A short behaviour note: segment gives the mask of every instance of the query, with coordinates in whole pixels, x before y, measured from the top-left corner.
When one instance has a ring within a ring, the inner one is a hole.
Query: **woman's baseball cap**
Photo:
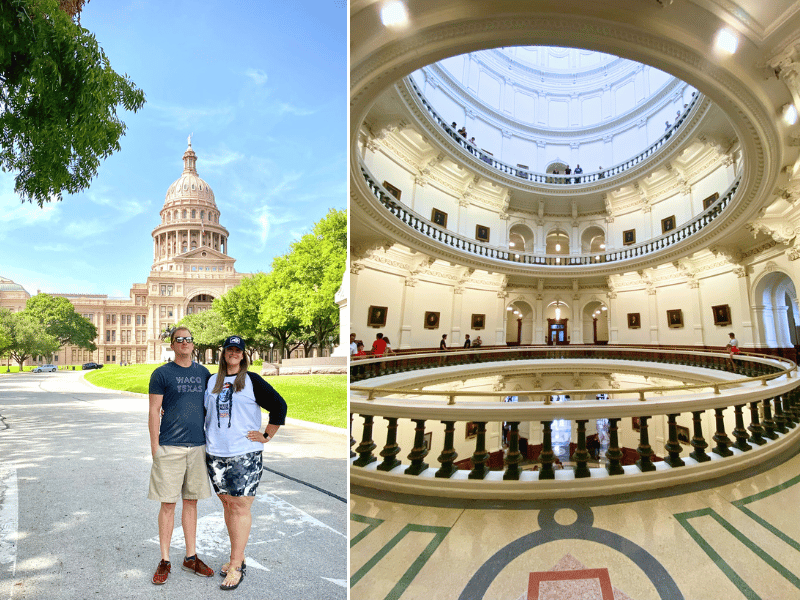
[[[237,347],[243,351],[245,350],[245,346],[244,342],[242,338],[238,336],[229,336],[223,344],[223,349],[231,347]]]

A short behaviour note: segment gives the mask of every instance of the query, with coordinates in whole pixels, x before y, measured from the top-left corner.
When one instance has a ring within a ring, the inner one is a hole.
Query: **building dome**
[[[0,291],[20,291],[25,292],[26,290],[20,285],[9,279],[0,276]]]
[[[188,203],[204,204],[215,206],[215,197],[212,189],[198,174],[196,168],[196,155],[191,145],[191,139],[189,139],[188,146],[183,156],[184,170],[180,177],[170,185],[167,191],[164,206],[165,208]]]

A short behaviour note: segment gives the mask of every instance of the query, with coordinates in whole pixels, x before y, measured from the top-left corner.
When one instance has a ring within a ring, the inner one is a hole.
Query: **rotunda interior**
[[[378,332],[389,338],[398,357],[364,360],[363,370],[380,376],[353,386],[355,452],[352,470],[352,598],[411,597],[439,590],[448,598],[578,598],[577,587],[538,587],[556,571],[566,580],[598,577],[593,569],[605,570],[609,587],[586,598],[792,597],[800,587],[787,573],[767,576],[749,566],[749,558],[795,562],[799,533],[781,513],[799,497],[796,448],[753,470],[670,491],[587,499],[568,493],[535,502],[502,502],[502,475],[478,468],[494,453],[513,480],[519,438],[575,465],[574,445],[603,432],[603,420],[581,416],[576,409],[544,407],[543,417],[525,417],[530,390],[545,392],[554,405],[625,402],[624,388],[692,385],[687,368],[632,372],[618,367],[586,373],[573,364],[536,371],[478,373],[468,353],[566,347],[647,349],[655,360],[667,349],[722,352],[732,333],[742,350],[796,359],[800,318],[797,299],[800,169],[796,109],[800,101],[800,11],[788,1],[773,3],[658,0],[601,5],[581,0],[569,3],[500,1],[479,7],[465,0],[403,3],[407,19],[398,25],[381,23],[382,2],[351,3],[350,282],[351,332],[369,348]],[[638,449],[639,461],[624,474],[647,475],[650,447],[670,464],[653,467],[660,474],[680,470],[679,448],[739,427],[732,405],[716,414],[648,412],[643,421],[612,417],[614,444]],[[420,560],[379,561],[412,531],[433,535]],[[486,485],[466,502],[426,497],[425,487],[453,497],[473,489],[465,474],[446,471],[455,459]],[[425,388],[401,389],[415,384],[410,355],[438,350],[443,336],[451,353],[427,359]],[[517,402],[511,437],[492,403]],[[566,505],[577,511],[573,529],[552,516]],[[381,396],[368,390],[388,374],[395,389]],[[743,523],[736,511],[759,503],[759,518]],[[380,466],[369,464],[369,445],[383,443]],[[471,419],[469,392],[487,395]],[[424,391],[451,397],[432,408]],[[391,466],[395,445],[403,448],[402,467]],[[468,337],[482,342],[480,351],[462,349]],[[760,405],[752,415],[763,420],[771,409]],[[759,539],[735,549],[728,540]],[[444,374],[450,364],[460,365],[457,377]],[[572,477],[556,470],[553,485]],[[407,495],[395,493],[404,473]],[[778,543],[770,536],[791,529]]]

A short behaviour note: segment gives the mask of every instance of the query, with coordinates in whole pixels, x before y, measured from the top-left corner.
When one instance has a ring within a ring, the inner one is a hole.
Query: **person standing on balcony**
[[[372,348],[372,352],[374,356],[381,356],[385,353],[386,347],[386,342],[382,333],[376,334],[376,339],[373,343]]]
[[[447,351],[447,344],[446,340],[447,338],[447,334],[443,334],[440,343],[439,349],[442,351]]]
[[[465,341],[463,347],[463,348],[468,349],[471,347],[471,343],[470,336],[471,335],[467,334],[465,336]]]
[[[735,335],[732,331],[729,335],[730,340],[726,346],[726,350],[728,350],[729,354],[728,358],[728,362],[733,370],[737,369],[733,360],[734,355],[738,356],[740,354],[739,343],[735,336]]]
[[[582,175],[583,171],[579,164],[578,164],[574,170],[574,174],[579,176]],[[574,183],[579,183],[580,181],[580,177],[576,177],[574,180]]]
[[[479,347],[482,345],[482,341],[480,336],[477,336],[477,337],[473,343],[472,342],[472,347]]]
[[[358,351],[357,349],[357,345],[356,340],[357,334],[351,332],[350,337],[350,354],[353,355]]]

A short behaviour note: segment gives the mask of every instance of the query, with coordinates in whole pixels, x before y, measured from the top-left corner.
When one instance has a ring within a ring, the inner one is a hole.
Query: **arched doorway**
[[[534,251],[534,234],[528,226],[520,223],[517,223],[512,226],[509,231],[509,251],[521,253]]]
[[[797,303],[797,293],[793,282],[787,274],[775,271],[767,274],[757,282],[754,296],[757,303],[755,307],[759,332],[763,345],[767,347],[792,347],[798,344],[797,326],[800,322]]]
[[[533,328],[534,312],[532,307],[525,300],[516,300],[506,307],[506,344],[510,346],[528,345],[533,343]]]
[[[186,314],[196,314],[202,312],[211,308],[214,298],[208,294],[197,294],[189,300],[186,309]]]
[[[582,325],[583,343],[590,344],[607,344],[609,339],[608,314],[607,306],[599,301],[589,301],[582,310]]]
[[[571,313],[568,305],[562,301],[558,299],[548,304],[546,312],[547,320],[546,343],[549,345],[566,345],[570,343],[570,337],[568,327],[569,318]]]

